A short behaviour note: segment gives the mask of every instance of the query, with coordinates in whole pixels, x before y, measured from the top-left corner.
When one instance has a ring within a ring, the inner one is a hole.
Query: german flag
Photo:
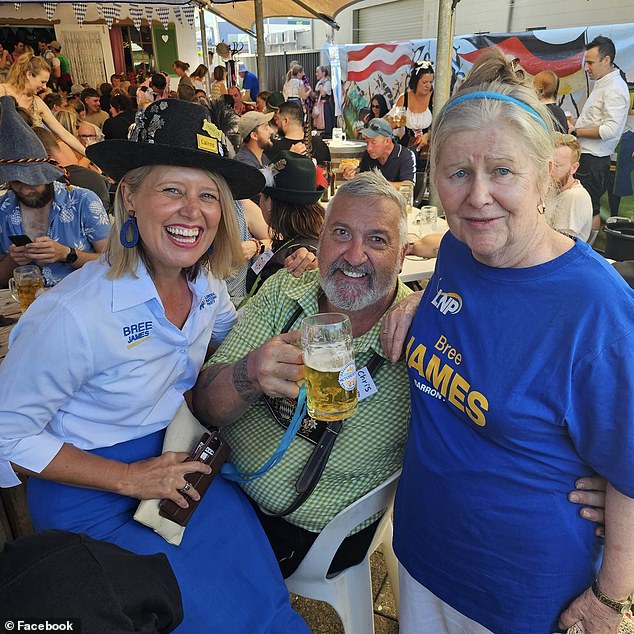
[[[495,47],[502,51],[505,56],[513,59],[518,58],[521,66],[531,77],[544,70],[550,70],[556,73],[560,79],[559,96],[576,92],[587,87],[587,83],[583,67],[585,31],[575,39],[567,42],[553,43],[541,40],[532,33],[523,34],[519,36],[513,35],[477,35],[466,38],[477,50],[467,53],[457,53],[461,58],[472,64],[488,49]]]

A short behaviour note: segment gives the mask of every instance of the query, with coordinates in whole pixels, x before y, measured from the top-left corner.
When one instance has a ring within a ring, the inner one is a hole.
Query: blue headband
[[[535,117],[544,129],[548,130],[547,126],[540,114],[533,108],[524,102],[511,96],[491,91],[478,91],[467,93],[456,98],[446,106],[446,110],[448,110],[459,103],[470,100],[479,99],[490,99],[499,101],[512,103],[518,106]]]

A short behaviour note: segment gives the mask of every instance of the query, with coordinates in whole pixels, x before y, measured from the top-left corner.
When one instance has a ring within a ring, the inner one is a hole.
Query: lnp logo
[[[203,310],[206,306],[210,306],[214,304],[217,298],[217,296],[215,293],[211,292],[203,296],[203,297],[200,304],[199,305],[199,310]]]
[[[446,315],[447,313],[454,314],[458,313],[462,307],[462,299],[457,293],[449,292],[445,292],[440,289],[432,301],[432,305],[439,309],[441,313]]]

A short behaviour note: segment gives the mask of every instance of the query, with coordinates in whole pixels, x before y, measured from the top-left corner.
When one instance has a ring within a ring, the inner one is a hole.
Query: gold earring
[[[543,201],[541,201],[537,206],[537,210],[540,215],[542,215],[545,213],[546,209],[546,207]]]

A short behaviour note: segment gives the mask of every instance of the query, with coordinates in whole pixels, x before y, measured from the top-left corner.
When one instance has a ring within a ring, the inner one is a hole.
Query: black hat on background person
[[[267,97],[266,102],[266,108],[268,112],[276,112],[279,108],[286,100],[281,92],[273,92]]]
[[[259,170],[228,158],[224,134],[212,121],[209,111],[200,105],[176,99],[163,99],[153,103],[137,115],[135,123],[131,129],[129,140],[117,139],[108,140],[89,146],[86,151],[88,157],[108,175],[118,182],[128,171],[142,166],[163,165],[190,167],[217,173],[224,177],[235,199],[251,198],[262,190],[266,181]]]
[[[279,153],[277,161],[262,170],[267,178],[267,186],[263,189],[264,194],[272,198],[296,204],[311,204],[317,202],[321,197],[324,191],[323,187],[317,187],[316,180],[316,170],[315,165],[309,157],[285,150]]]
[[[52,164],[43,145],[16,110],[16,103],[12,96],[1,96],[0,101],[0,183],[13,181],[17,181],[33,186],[48,184],[60,178],[64,173],[62,169]]]

